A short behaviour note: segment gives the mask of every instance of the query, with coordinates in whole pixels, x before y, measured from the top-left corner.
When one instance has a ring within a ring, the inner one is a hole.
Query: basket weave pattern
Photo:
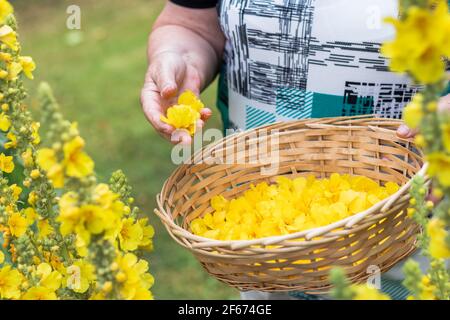
[[[165,183],[157,199],[158,208],[154,211],[161,219],[170,234],[178,243],[191,251],[209,273],[217,279],[241,290],[282,291],[300,290],[313,294],[326,293],[330,287],[328,276],[332,266],[343,266],[352,282],[362,282],[371,275],[366,269],[374,264],[384,272],[413,252],[419,227],[406,215],[409,198],[410,179],[416,174],[424,174],[422,155],[410,141],[399,139],[396,135],[396,130],[401,123],[397,120],[366,117],[341,117],[339,118],[311,119],[270,125],[230,136],[202,150],[203,163],[199,161],[200,153],[194,155],[192,164],[185,164],[178,167]],[[392,181],[402,185],[398,192],[365,211],[327,226],[285,235],[252,240],[218,241],[197,236],[189,232],[189,223],[194,219],[212,211],[210,200],[213,196],[222,194],[227,200],[238,196],[252,185],[265,181],[271,184],[279,174],[292,178],[313,174],[318,178],[328,177],[332,172],[366,176],[380,183]],[[246,151],[261,142],[263,134],[267,132],[279,141],[268,146],[269,151],[278,150],[278,156],[269,161],[278,161],[279,170],[271,175],[262,174],[261,168],[267,167],[267,163],[252,161]],[[245,163],[225,163],[222,159],[225,150],[245,158]]]

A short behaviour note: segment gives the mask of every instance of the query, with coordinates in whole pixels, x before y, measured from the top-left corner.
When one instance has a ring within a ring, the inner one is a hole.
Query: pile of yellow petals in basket
[[[178,104],[172,106],[168,108],[167,113],[167,117],[163,116],[160,117],[161,121],[162,121],[172,126],[177,129],[187,130],[191,136],[195,133],[197,122],[200,118],[200,112],[204,107],[204,105],[197,97],[192,91],[187,90],[180,95],[178,99]]]
[[[243,195],[229,201],[220,195],[212,198],[211,205],[214,211],[194,220],[190,223],[190,228],[193,233],[203,237],[220,240],[246,240],[292,233],[327,225],[368,209],[378,202],[395,193],[399,188],[398,184],[388,181],[383,187],[371,179],[361,176],[341,175],[334,172],[328,179],[316,179],[313,175],[291,179],[284,177],[278,177],[276,183],[270,185],[264,182],[250,187]]]

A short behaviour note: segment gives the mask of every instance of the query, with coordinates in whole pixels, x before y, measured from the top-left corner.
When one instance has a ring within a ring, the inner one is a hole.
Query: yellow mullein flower
[[[61,224],[60,230],[63,235],[66,235],[74,231],[76,226],[80,223],[81,217],[79,209],[77,205],[78,201],[78,195],[74,192],[67,192],[60,198],[59,203],[60,213],[57,219]]]
[[[12,236],[18,237],[22,236],[26,231],[28,226],[27,219],[21,216],[20,213],[15,212],[10,215],[10,216],[8,220],[8,225]]]
[[[443,153],[438,152],[434,152],[427,155],[426,158],[429,164],[428,172],[430,176],[436,177],[443,186],[450,186],[450,156]]]
[[[404,108],[403,113],[403,118],[406,124],[411,128],[417,128],[421,121],[423,116],[422,106],[423,100],[423,96],[420,94],[416,94],[413,98],[411,102]]]
[[[95,271],[95,267],[91,264],[82,260],[78,260],[74,262],[73,267],[70,267],[70,272],[67,279],[70,289],[78,293],[82,293],[86,292],[89,288],[91,284],[93,284],[96,279]]]
[[[34,165],[33,154],[31,148],[27,148],[27,150],[21,154],[22,159],[25,167],[30,167]]]
[[[371,287],[367,285],[357,285],[353,287],[352,287],[355,293],[353,300],[390,300],[390,297],[380,292],[375,288]]]
[[[3,153],[1,153],[0,156],[0,170],[7,173],[11,173],[14,169],[15,165],[14,167],[13,157],[11,156],[7,156]]]
[[[4,260],[5,262],[5,257],[3,252],[1,250],[0,252],[0,264],[3,264]]]
[[[9,53],[4,52],[0,52],[0,61],[8,62],[8,63],[12,61],[12,55]]]
[[[179,129],[184,129],[188,131],[192,136],[195,132],[196,128],[197,120],[200,119],[200,114],[194,109],[188,105],[174,105],[167,110],[167,117],[161,116],[161,121],[173,126],[174,128]]]
[[[32,135],[33,141],[31,142],[35,145],[39,144],[41,140],[40,137],[39,133],[40,123],[38,122],[33,122],[31,126],[32,132],[31,137]]]
[[[154,235],[154,230],[153,226],[149,225],[148,222],[148,218],[142,218],[144,219],[139,219],[138,222],[140,225],[143,231],[143,235],[142,239],[139,244],[139,248],[140,247],[144,249],[152,250],[153,246],[152,241],[152,239]]]
[[[22,274],[19,271],[12,269],[11,265],[7,265],[0,269],[0,299],[18,299],[20,296],[20,286],[23,280]]]
[[[383,45],[381,51],[384,55],[391,59],[390,67],[392,71],[401,72],[410,72],[417,81],[424,84],[434,83],[443,78],[445,70],[442,56],[450,56],[450,17],[448,14],[448,5],[446,1],[440,1],[434,10],[413,6],[409,8],[405,14],[405,18],[401,21],[391,18],[386,21],[394,25],[397,34],[395,39]],[[442,32],[436,32],[436,30],[446,30]]]
[[[64,186],[64,173],[63,166],[58,163],[55,151],[49,148],[42,148],[37,151],[37,162],[41,168],[47,172],[47,176],[52,182],[55,188],[60,188]]]
[[[17,79],[19,75],[22,71],[22,66],[20,63],[16,62],[12,62],[7,65],[8,76],[8,80],[13,80],[11,81],[17,80]]]
[[[17,137],[10,131],[9,133],[8,131],[7,138],[10,140],[4,144],[4,148],[7,149],[15,148],[17,145]]]
[[[11,4],[8,1],[4,0],[0,0],[0,24],[4,24],[6,19],[9,15],[13,13],[13,8]]]
[[[84,140],[78,136],[66,143],[65,143],[63,148],[64,152],[64,162],[66,174],[69,176],[79,178],[84,177],[92,173],[94,168],[94,163],[90,157],[86,153],[82,151],[84,147]]]
[[[430,239],[429,248],[430,253],[434,258],[439,259],[446,259],[450,258],[450,249],[447,245],[446,241],[447,233],[444,222],[438,218],[434,218],[429,221],[427,227],[427,231],[429,235]]]
[[[42,286],[34,286],[36,287],[32,287],[29,289],[27,291],[22,297],[23,300],[58,300],[56,293],[52,290],[46,287]]]
[[[204,104],[200,100],[192,91],[187,90],[180,95],[178,99],[178,104],[168,108],[167,113],[167,117],[163,116],[160,117],[161,121],[162,121],[172,126],[177,129],[183,129],[188,131],[192,136],[196,130],[197,122],[200,118],[200,111],[204,108]]]
[[[43,287],[47,288],[54,292],[60,288],[62,281],[62,275],[57,271],[53,271],[51,266],[47,263],[42,263],[37,266],[36,274],[40,277],[39,285]]]
[[[140,224],[136,222],[131,218],[127,218],[122,221],[122,225],[121,229],[119,233],[119,242],[122,249],[126,251],[131,251],[136,250],[143,239],[143,230]]]
[[[33,57],[25,56],[21,56],[20,58],[19,56],[19,61],[22,67],[24,74],[30,79],[34,79],[32,72],[36,69],[36,65],[32,58]]]
[[[42,239],[53,233],[54,231],[53,227],[52,227],[47,219],[42,219],[37,222],[38,232],[38,238],[41,239]]]
[[[18,184],[13,184],[8,187],[12,190],[12,194],[14,201],[17,201],[19,199],[20,195],[22,192],[22,188],[18,186],[16,185]]]
[[[11,128],[11,123],[8,115],[1,113],[0,116],[0,130],[5,131],[9,130],[10,126]]]
[[[7,25],[3,25],[0,29],[0,42],[1,42],[5,44],[10,48],[15,51],[19,50],[18,43],[16,33],[11,27]]]
[[[178,104],[181,105],[186,105],[190,106],[199,113],[204,107],[204,105],[201,101],[192,91],[188,90],[186,90],[179,96],[178,100]]]
[[[29,207],[25,209],[24,208],[23,212],[26,218],[27,223],[28,225],[32,225],[36,220],[38,218],[38,214],[37,213],[32,207]]]
[[[449,153],[450,151],[450,123],[443,123],[442,125],[441,123],[441,127],[442,141],[444,146]]]
[[[37,198],[36,192],[32,191],[31,191],[28,196],[28,197],[27,201],[30,205],[35,206]]]
[[[154,281],[153,277],[147,273],[148,267],[148,263],[143,260],[139,260],[134,254],[128,253],[122,256],[120,254],[116,259],[119,269],[117,280],[121,283],[119,290],[123,299],[130,300],[136,299],[143,300],[153,299],[149,289],[153,285]]]

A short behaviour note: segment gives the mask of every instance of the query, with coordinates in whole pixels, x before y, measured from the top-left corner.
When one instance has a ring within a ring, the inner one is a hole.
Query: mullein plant
[[[432,300],[450,300],[449,264],[450,248],[450,109],[439,104],[439,100],[449,84],[449,77],[446,71],[450,54],[450,17],[447,0],[400,0],[400,18],[388,18],[387,22],[392,24],[396,31],[395,39],[382,45],[382,54],[390,59],[390,69],[396,72],[408,74],[414,82],[423,86],[423,90],[415,95],[403,113],[405,123],[411,128],[416,130],[415,142],[423,151],[429,165],[427,173],[432,180],[430,189],[422,176],[414,178],[411,190],[411,199],[408,213],[423,229],[417,241],[422,254],[430,260],[430,265],[426,273],[422,272],[417,262],[408,259],[404,267],[404,286],[411,292],[409,299]],[[331,279],[335,286],[333,292],[334,297],[342,299],[388,299],[389,297],[366,285],[350,285],[342,270],[334,269],[331,275]],[[435,200],[435,204],[429,200],[430,193]]]
[[[33,79],[33,72],[36,66],[31,57],[22,55],[12,6],[5,0],[0,0],[0,140],[0,299],[152,299],[153,278],[148,271],[148,262],[142,258],[146,251],[152,250],[153,228],[135,205],[127,179],[121,171],[113,173],[109,183],[98,183],[94,170],[94,162],[84,150],[85,143],[78,130],[77,125],[64,119],[48,85],[43,83],[38,90],[42,114],[41,124],[46,133],[42,140],[39,134],[40,123],[35,121],[23,102],[27,96],[23,81],[24,76]]]

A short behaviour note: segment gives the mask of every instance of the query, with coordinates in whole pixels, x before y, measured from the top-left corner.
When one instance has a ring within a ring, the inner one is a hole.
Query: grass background
[[[82,134],[87,142],[87,150],[96,162],[96,170],[101,180],[107,181],[111,172],[119,168],[123,169],[130,181],[138,204],[149,216],[156,229],[155,250],[151,255],[151,271],[156,279],[153,291],[156,299],[230,299],[239,297],[237,291],[229,288],[206,274],[190,253],[176,244],[168,235],[153,213],[155,195],[159,192],[164,181],[175,167],[170,160],[171,145],[158,136],[145,119],[140,107],[139,97],[146,66],[146,43],[151,26],[165,3],[161,0],[69,0],[12,0],[16,8],[24,54],[33,56],[37,64],[34,81],[26,82],[30,90],[29,106],[36,111],[36,88],[40,81],[49,81],[67,118],[78,122]],[[67,7],[74,4],[81,7],[81,32],[66,29]],[[204,102],[211,107],[215,105],[216,85],[212,84],[202,95]],[[208,126],[221,127],[218,111],[213,108],[214,115]]]

